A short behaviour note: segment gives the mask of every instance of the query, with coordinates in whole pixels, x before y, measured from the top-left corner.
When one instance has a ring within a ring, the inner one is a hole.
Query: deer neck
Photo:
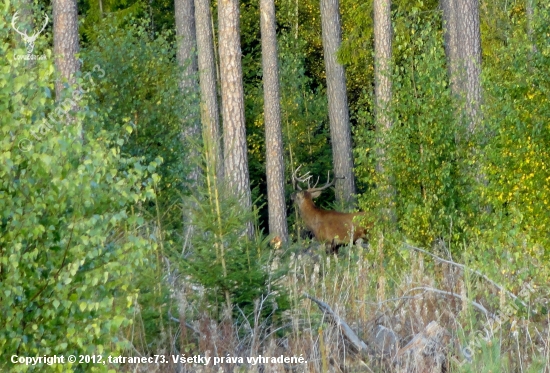
[[[303,218],[307,226],[311,228],[314,225],[321,210],[314,203],[311,198],[304,200],[300,207],[300,211]]]

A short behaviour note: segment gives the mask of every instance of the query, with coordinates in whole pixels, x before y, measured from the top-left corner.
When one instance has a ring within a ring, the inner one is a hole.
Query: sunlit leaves
[[[0,335],[0,349],[5,357],[14,354],[25,356],[90,353],[97,352],[97,346],[108,346],[110,352],[121,348],[121,343],[111,340],[118,328],[110,325],[113,312],[129,323],[128,304],[114,299],[133,295],[132,279],[148,248],[148,243],[137,229],[138,218],[134,216],[131,207],[137,202],[145,202],[143,190],[149,187],[148,177],[155,169],[133,167],[140,160],[123,158],[116,144],[116,133],[103,130],[100,116],[90,110],[91,97],[83,97],[73,123],[59,121],[38,132],[37,127],[58,107],[49,93],[53,84],[53,60],[38,61],[33,69],[12,58],[6,60],[0,72],[0,102],[4,103],[0,126],[5,133],[0,142],[0,268],[0,314],[3,320]],[[5,14],[0,18],[0,33],[7,39],[5,20],[11,18]],[[18,365],[0,371],[24,371],[26,366]],[[77,130],[84,123],[84,141],[80,141]],[[5,55],[10,45],[0,44],[0,54]],[[77,367],[59,366],[57,370],[69,371]],[[5,358],[0,364],[3,368],[10,360]],[[96,365],[95,370],[108,369]],[[16,74],[17,82],[11,79]]]

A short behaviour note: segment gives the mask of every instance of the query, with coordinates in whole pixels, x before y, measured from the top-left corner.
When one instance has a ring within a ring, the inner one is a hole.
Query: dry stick
[[[350,341],[357,351],[362,352],[367,352],[368,348],[367,346],[347,324],[347,323],[340,318],[331,308],[328,304],[324,302],[312,297],[306,293],[304,293],[304,296],[309,299],[316,303],[319,307],[321,311],[330,316],[335,323],[341,330],[344,336]]]
[[[196,334],[199,336],[202,334],[196,329],[195,329],[193,325],[187,322],[185,322],[185,326],[191,330]],[[173,317],[170,311],[168,311],[168,317],[171,321],[182,324],[181,323],[181,320],[177,318]]]
[[[439,294],[448,295],[461,299],[463,298],[460,295],[450,292],[430,287],[417,287],[407,290],[407,292],[411,292],[416,290],[420,290],[429,291]],[[470,300],[470,303],[476,308],[482,312],[487,316],[491,318],[496,319],[496,315],[488,311],[484,306],[479,303]]]
[[[424,253],[432,257],[441,262],[453,265],[476,274],[481,277],[499,290],[506,293],[509,296],[515,301],[519,301],[525,308],[529,307],[525,303],[511,292],[507,290],[502,286],[498,284],[489,278],[484,274],[476,270],[459,263],[444,259],[438,256],[423,249],[407,244],[405,244],[405,247]]]

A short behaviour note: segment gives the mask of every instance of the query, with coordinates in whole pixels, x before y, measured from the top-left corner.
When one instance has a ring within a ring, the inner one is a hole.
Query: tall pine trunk
[[[79,40],[77,10],[77,4],[76,0],[53,0],[53,33],[54,45],[55,65],[58,76],[55,83],[56,98],[58,101],[62,99],[65,84],[74,84],[76,80],[76,74],[80,67],[79,61],[77,60],[76,55],[79,51]]]
[[[239,0],[220,0],[218,4],[220,76],[221,85],[224,153],[224,161],[225,183],[233,195],[240,198],[244,209],[250,210],[252,206],[248,166],[244,103],[243,79],[241,57],[239,14]],[[249,222],[246,230],[249,237],[253,237],[253,223]]]
[[[461,84],[463,87],[463,98],[465,101],[468,124],[467,130],[471,135],[478,129],[481,115],[480,111],[481,103],[481,38],[480,33],[479,0],[462,0],[456,2],[455,5],[458,16],[459,32],[459,49],[461,64]]]
[[[387,140],[387,135],[391,129],[392,125],[390,113],[390,105],[392,94],[391,66],[392,52],[391,0],[374,0],[374,33],[375,55],[374,59],[375,73],[375,95],[376,105],[375,109],[376,119],[376,126],[378,134],[378,154],[377,171],[380,175],[382,182],[380,186],[380,196],[385,206],[386,218],[391,221],[395,221],[395,213],[394,204],[395,192],[393,184],[393,180],[388,170],[387,164],[387,153],[389,144]]]
[[[209,165],[216,174],[218,180],[223,180],[223,165],[221,141],[220,120],[217,86],[216,66],[213,35],[211,24],[211,17],[210,0],[194,0],[195,8],[196,33],[200,89],[201,105],[201,116],[203,127],[203,139],[208,149],[208,159]]]
[[[335,176],[341,178],[336,181],[336,199],[338,203],[347,205],[354,204],[355,184],[353,170],[353,157],[351,145],[351,133],[344,67],[338,63],[336,54],[341,44],[341,26],[338,0],[320,0],[324,57],[326,73],[328,104],[333,159]]]
[[[447,69],[452,93],[454,97],[460,97],[461,93],[461,89],[459,85],[458,74],[458,69],[460,61],[458,47],[458,25],[457,14],[455,8],[456,4],[456,0],[440,0],[440,7],[442,12],[444,35],[445,44],[444,44],[447,63]]]
[[[66,94],[66,86],[76,84],[76,75],[80,68],[80,63],[77,58],[79,50],[78,13],[76,0],[53,0],[53,34],[55,65],[57,75],[55,83],[56,101],[60,102],[66,99],[70,100],[70,109],[73,113],[66,113],[67,124],[73,124],[79,127],[76,130],[81,141],[83,138],[83,130],[81,122],[76,122],[74,114],[78,109],[78,102],[74,100]]]
[[[284,172],[283,145],[281,123],[279,82],[277,49],[276,28],[275,7],[274,0],[260,0],[261,33],[262,41],[262,65],[264,92],[264,110],[265,132],[267,189],[269,225],[270,234],[276,235],[285,243],[288,239],[288,231],[286,217],[286,207],[284,189]]]
[[[197,91],[197,75],[196,38],[195,23],[194,0],[174,0],[176,35],[178,39],[178,44],[176,53],[179,65],[183,67],[183,73],[180,79],[180,89],[184,95],[194,95]],[[198,159],[199,155],[192,143],[197,143],[201,135],[200,124],[194,113],[189,113],[188,117],[184,118],[182,133],[182,140],[189,146],[185,146],[190,150],[189,158],[194,159],[193,163],[198,164]],[[193,188],[198,180],[200,171],[198,165],[194,165],[187,177],[188,186]]]
[[[440,0],[440,6],[443,12],[443,17],[445,37],[445,49],[450,83],[453,94],[463,106],[459,107],[459,113],[466,125],[467,134],[471,135],[476,131],[480,121],[481,91],[481,45],[479,11],[479,0]]]

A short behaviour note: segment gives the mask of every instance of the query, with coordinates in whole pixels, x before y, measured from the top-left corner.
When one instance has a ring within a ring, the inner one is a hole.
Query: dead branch
[[[492,285],[500,291],[505,293],[515,301],[520,302],[523,306],[527,308],[527,305],[520,299],[511,292],[507,290],[502,286],[492,280],[484,274],[476,270],[459,263],[449,260],[444,259],[426,250],[408,244],[404,244],[406,248],[415,250],[426,254],[432,257],[438,261],[452,265],[460,268],[463,270],[467,270],[471,272],[476,274]]]
[[[357,335],[349,326],[349,325],[336,314],[328,304],[313,297],[304,292],[304,296],[317,304],[321,311],[328,315],[333,321],[340,329],[345,338],[349,341],[358,352],[368,352],[368,347]]]
[[[407,292],[410,292],[418,290],[430,291],[439,294],[452,296],[459,299],[462,299],[462,297],[456,293],[445,291],[438,289],[430,287],[416,287],[411,289],[407,290]],[[481,304],[474,301],[468,299],[468,300],[475,308],[484,313],[487,317],[491,318],[496,319],[496,315],[490,312],[482,305]]]

